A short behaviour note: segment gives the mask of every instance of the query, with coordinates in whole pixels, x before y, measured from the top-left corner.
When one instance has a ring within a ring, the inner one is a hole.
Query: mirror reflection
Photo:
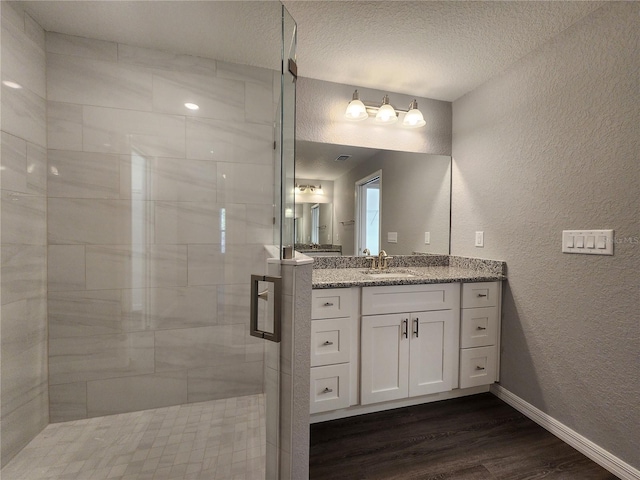
[[[296,185],[310,188],[296,188],[296,250],[309,254],[360,255],[367,250],[373,255],[384,249],[389,255],[405,255],[415,253],[449,254],[451,179],[451,158],[447,156],[405,152],[302,141],[296,142]],[[314,225],[313,214],[318,218]]]
[[[322,203],[304,202],[295,205],[295,218],[296,244],[321,245],[328,245],[333,243],[333,203]]]

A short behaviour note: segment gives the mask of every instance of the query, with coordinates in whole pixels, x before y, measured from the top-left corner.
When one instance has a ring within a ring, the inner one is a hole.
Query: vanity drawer
[[[352,304],[352,293],[350,288],[345,288],[341,289],[320,289],[312,290],[312,319],[320,319],[346,317],[350,316]]]
[[[496,345],[497,339],[498,313],[497,307],[485,307],[483,308],[474,308],[462,309],[461,314],[461,332],[460,347],[464,348]]]
[[[490,307],[497,306],[500,282],[479,282],[477,283],[465,283],[462,287],[462,308]]]
[[[480,347],[464,349],[460,350],[460,380],[459,384],[460,388],[465,388],[490,384],[496,381],[496,372],[497,350],[497,346],[488,346],[486,347]]]
[[[337,409],[348,408],[350,405],[350,364],[340,364],[334,365],[311,368],[310,381],[310,413],[313,414]]]
[[[362,315],[370,315],[450,309],[459,307],[459,283],[454,283],[441,284],[407,285],[362,287]]]
[[[351,328],[351,322],[345,318],[333,319],[315,320],[311,322],[311,367],[349,362],[350,358]]]

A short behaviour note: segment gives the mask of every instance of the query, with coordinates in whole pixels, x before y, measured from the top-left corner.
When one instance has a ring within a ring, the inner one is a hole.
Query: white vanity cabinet
[[[491,384],[498,380],[498,353],[500,322],[500,282],[482,282],[478,283],[466,283],[462,285],[461,322],[460,353],[460,388],[465,388]]]
[[[501,281],[490,282],[395,285],[321,289],[312,290],[311,354],[311,415],[315,422],[484,392],[488,391],[490,384],[499,380]]]
[[[460,284],[444,284],[407,285],[378,287],[363,287],[362,293],[361,344],[361,404],[363,405],[447,391],[456,387],[458,382],[458,352]]]
[[[358,367],[357,363],[359,330],[358,325],[359,288],[344,288],[340,289],[324,289],[312,291],[311,354],[310,393],[310,414],[345,408],[357,403],[357,389]]]

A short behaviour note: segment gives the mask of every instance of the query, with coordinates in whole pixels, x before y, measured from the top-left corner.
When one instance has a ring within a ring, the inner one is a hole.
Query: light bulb
[[[376,115],[375,119],[376,123],[387,124],[391,124],[397,122],[397,116],[395,110],[389,103],[389,98],[387,94],[383,98],[382,104],[379,109]]]
[[[352,99],[347,108],[345,113],[345,117],[350,120],[355,121],[360,121],[366,119],[368,116],[365,106],[363,102],[359,100],[359,95],[357,90],[355,90]]]
[[[408,128],[416,128],[424,126],[426,123],[422,114],[418,108],[417,102],[414,98],[414,101],[410,103],[409,109],[404,118],[402,125]]]

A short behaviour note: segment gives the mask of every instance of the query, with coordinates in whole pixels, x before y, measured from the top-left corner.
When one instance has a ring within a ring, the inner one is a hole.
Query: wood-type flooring
[[[490,393],[397,409],[311,425],[310,480],[364,479],[441,480],[457,479],[472,480],[514,480],[518,479],[573,480],[601,480],[618,478]]]

